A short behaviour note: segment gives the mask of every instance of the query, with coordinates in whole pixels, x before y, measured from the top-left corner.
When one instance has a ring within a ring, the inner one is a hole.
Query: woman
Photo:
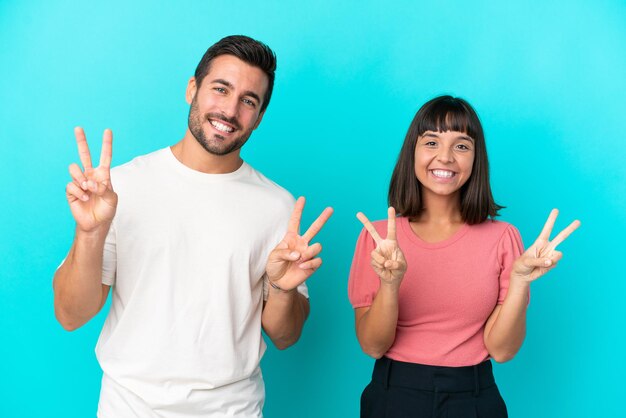
[[[361,417],[507,417],[507,410],[494,381],[490,358],[498,362],[508,361],[517,353],[524,339],[530,283],[556,266],[562,254],[554,248],[580,225],[576,220],[550,242],[550,234],[558,213],[552,211],[538,239],[524,252],[519,232],[510,224],[493,220],[501,208],[493,199],[489,182],[488,163],[483,131],[476,112],[464,99],[442,96],[431,100],[418,111],[409,128],[390,182],[388,220],[371,223],[362,213],[356,214],[365,227],[358,240],[349,280],[349,298],[355,310],[356,332],[363,351],[376,359],[371,383],[365,389],[361,398]],[[400,217],[396,220],[396,208]]]

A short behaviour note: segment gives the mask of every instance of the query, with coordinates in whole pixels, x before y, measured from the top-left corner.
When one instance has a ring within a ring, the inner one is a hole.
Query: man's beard
[[[208,122],[208,118],[218,120],[222,120],[234,126],[235,128],[240,129],[241,125],[235,118],[228,118],[218,113],[209,113],[205,115],[201,115],[198,109],[196,97],[194,97],[192,101],[188,118],[188,126],[190,131],[193,136],[204,149],[211,154],[220,156],[228,154],[241,148],[246,142],[252,133],[252,129],[241,132],[241,135],[231,140],[230,144],[226,144],[223,136],[214,133],[213,138],[207,138],[202,128],[203,122]]]

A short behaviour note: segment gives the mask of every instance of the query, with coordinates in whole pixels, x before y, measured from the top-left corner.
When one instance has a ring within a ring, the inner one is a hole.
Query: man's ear
[[[188,85],[186,91],[186,100],[188,104],[191,104],[197,92],[197,88],[196,81],[195,77],[191,77],[188,82]]]
[[[265,112],[265,109],[264,111],[260,113],[257,119],[253,128],[254,131],[259,125],[260,124]]]

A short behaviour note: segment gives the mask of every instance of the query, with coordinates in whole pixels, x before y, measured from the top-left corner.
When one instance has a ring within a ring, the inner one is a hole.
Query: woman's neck
[[[426,242],[433,243],[444,241],[453,236],[464,224],[460,209],[460,194],[450,195],[445,196],[427,193],[423,193],[423,212],[417,217],[410,220],[409,224],[413,232],[421,239]]]
[[[422,224],[439,225],[458,225],[463,223],[460,206],[460,192],[453,195],[445,195],[445,196],[428,193],[423,193],[423,212],[416,218],[411,221]]]

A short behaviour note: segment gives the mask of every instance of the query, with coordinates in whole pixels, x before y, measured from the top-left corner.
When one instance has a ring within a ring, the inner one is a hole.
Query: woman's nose
[[[439,151],[437,157],[438,160],[445,163],[450,163],[454,161],[454,158],[452,150],[448,148],[442,147]]]

